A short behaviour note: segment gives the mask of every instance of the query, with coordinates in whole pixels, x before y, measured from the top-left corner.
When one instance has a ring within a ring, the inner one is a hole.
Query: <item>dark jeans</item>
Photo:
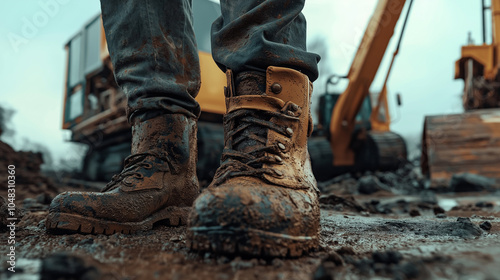
[[[198,54],[193,29],[192,4],[191,0],[101,0],[101,4],[104,27],[117,82],[128,97],[127,113],[130,119],[137,117],[144,119],[158,113],[180,113],[197,118],[200,112],[200,105],[194,100],[200,88],[200,74]],[[231,69],[236,73],[259,69],[263,71],[269,66],[278,66],[296,69],[309,76],[313,82],[318,76],[317,64],[320,56],[306,51],[306,22],[302,12],[305,0],[221,0],[221,15],[212,26],[212,56],[222,70]]]

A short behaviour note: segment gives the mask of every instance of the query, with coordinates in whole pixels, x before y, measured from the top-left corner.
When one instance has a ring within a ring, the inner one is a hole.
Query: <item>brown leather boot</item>
[[[188,231],[191,248],[195,250],[210,250],[218,252],[266,256],[297,256],[318,245],[319,223],[320,215],[316,182],[312,173],[307,146],[307,137],[312,133],[312,122],[310,114],[310,98],[312,86],[307,76],[289,68],[269,67],[265,77],[260,78],[252,74],[243,74],[235,89],[232,74],[228,71],[228,86],[226,92],[226,102],[227,112],[224,119],[225,139],[225,147],[219,168],[212,183],[195,201],[188,223]]]
[[[199,185],[196,175],[196,162],[197,158],[196,139],[196,120],[179,114],[166,114],[132,125],[132,154],[125,161],[125,166],[121,173],[114,176],[102,192],[64,192],[57,196],[51,203],[46,224],[48,230],[61,230],[86,233],[99,233],[112,234],[116,232],[131,233],[140,230],[152,229],[153,223],[163,220],[168,220],[169,224],[173,226],[186,224],[190,208],[199,191]]]

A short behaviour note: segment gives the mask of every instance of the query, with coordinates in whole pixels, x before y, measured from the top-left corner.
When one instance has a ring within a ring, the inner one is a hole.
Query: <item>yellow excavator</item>
[[[484,0],[482,0],[482,30],[483,43],[479,45],[470,44],[462,47],[460,59],[455,62],[455,79],[464,79],[463,107],[466,111],[489,108],[500,108],[500,96],[499,91],[500,87],[499,66],[500,46],[499,42],[500,38],[500,0],[491,0],[491,7],[487,7]],[[491,44],[487,44],[486,31],[486,18],[485,14],[487,10],[491,11],[492,25],[492,33]]]
[[[345,78],[349,79],[348,88],[341,94],[327,93],[320,96],[319,117],[315,134],[309,139],[309,150],[312,161],[313,171],[319,180],[325,180],[344,172],[396,169],[406,158],[406,146],[403,138],[389,130],[390,120],[387,98],[387,84],[392,65],[399,49],[401,37],[388,71],[382,91],[377,95],[370,94],[369,89],[382,60],[406,1],[402,0],[380,0],[368,25],[362,41],[355,56],[349,73]],[[122,168],[123,159],[130,153],[130,129],[125,116],[125,98],[115,82],[100,16],[96,16],[76,35],[66,45],[68,55],[67,64],[63,121],[63,128],[72,131],[71,141],[88,144],[89,148],[83,162],[83,173],[87,180],[107,180]],[[199,51],[201,68],[202,86],[197,99],[201,106],[202,112],[199,123],[198,148],[199,152],[198,175],[201,180],[210,180],[219,163],[219,159],[223,146],[222,116],[225,111],[224,97],[222,91],[226,78],[213,61],[210,54],[209,25],[221,13],[218,4],[207,0],[193,1],[194,25]],[[339,77],[331,77],[328,81],[327,86],[335,81]],[[405,21],[405,26],[411,6],[410,3]]]
[[[389,130],[391,121],[389,112],[387,96],[387,86],[392,68],[396,57],[399,52],[403,36],[412,6],[413,0],[409,1],[398,42],[387,71],[382,89],[378,94],[372,94],[369,90],[382,61],[406,2],[405,0],[380,0],[369,22],[348,74],[344,76],[334,75],[328,79],[326,87],[328,92],[328,85],[338,83],[339,79],[345,78],[349,80],[347,87],[342,94],[326,93],[320,97],[319,112],[319,128],[327,137],[329,146],[321,145],[317,139],[310,139],[310,151],[313,165],[313,169],[318,169],[319,154],[324,155],[321,161],[322,171],[314,173],[320,179],[326,179],[325,174],[336,175],[340,173],[370,170],[390,170],[398,168],[407,158],[407,149],[403,137]],[[401,105],[401,98],[397,94],[397,104]],[[322,149],[311,149],[318,146]]]

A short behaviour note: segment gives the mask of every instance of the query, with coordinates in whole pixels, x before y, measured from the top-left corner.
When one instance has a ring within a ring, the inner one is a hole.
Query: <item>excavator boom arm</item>
[[[346,89],[337,102],[333,111],[330,126],[331,140],[331,146],[334,157],[334,166],[349,166],[354,165],[355,159],[354,152],[350,147],[355,127],[355,118],[364,100],[369,93],[369,89],[374,79],[393,33],[406,1],[407,0],[380,0],[373,15],[372,16],[367,27],[363,38],[352,63],[348,76],[349,83]]]

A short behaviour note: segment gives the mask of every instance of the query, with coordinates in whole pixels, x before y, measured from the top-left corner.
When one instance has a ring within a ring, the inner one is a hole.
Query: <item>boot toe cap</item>
[[[55,197],[52,201],[49,208],[49,213],[58,213],[75,214],[82,215],[90,217],[95,217],[96,214],[94,209],[91,207],[89,207],[90,193],[78,192],[63,192]]]
[[[316,236],[319,226],[319,208],[316,196],[311,191],[290,189],[269,185],[257,184],[250,186],[248,181],[243,181],[205,190],[195,202],[193,208],[190,223],[191,228],[202,227],[210,227],[235,228],[243,230],[256,229],[274,233],[285,234],[293,236]]]

